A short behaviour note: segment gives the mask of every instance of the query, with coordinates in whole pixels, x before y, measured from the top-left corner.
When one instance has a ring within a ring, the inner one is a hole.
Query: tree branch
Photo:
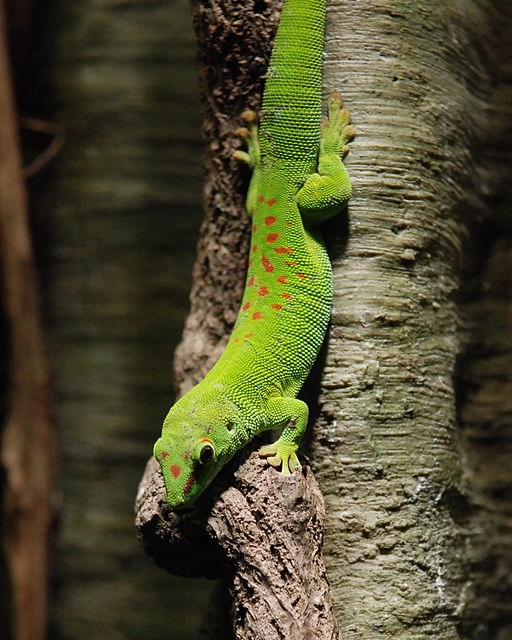
[[[304,464],[304,473],[284,476],[256,457],[251,457],[235,469],[231,466],[232,481],[223,489],[227,474],[211,489],[215,499],[206,510],[196,510],[184,516],[169,512],[162,478],[155,460],[149,462],[141,484],[136,504],[136,524],[142,544],[157,563],[176,574],[213,577],[223,575],[228,578],[235,638],[275,640],[284,638],[337,639],[338,633],[332,611],[321,549],[324,512],[323,499],[309,466]]]
[[[11,585],[14,616],[14,632],[16,640],[42,640],[46,635],[49,534],[54,515],[52,496],[55,461],[55,437],[49,417],[48,384],[48,369],[44,352],[39,307],[37,282],[28,227],[27,205],[17,135],[17,120],[14,107],[7,56],[3,8],[0,3],[0,251],[4,291],[4,300],[10,338],[10,393],[8,415],[0,444],[0,461],[5,470],[6,485],[2,501],[2,542]]]

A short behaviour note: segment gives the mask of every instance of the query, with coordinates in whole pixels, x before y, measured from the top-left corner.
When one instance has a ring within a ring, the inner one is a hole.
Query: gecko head
[[[243,444],[239,439],[240,431],[236,428],[239,409],[232,403],[225,401],[195,402],[185,396],[172,407],[164,422],[161,436],[155,444],[153,453],[160,465],[166,488],[168,502],[173,509],[190,507],[211,482],[220,470]]]

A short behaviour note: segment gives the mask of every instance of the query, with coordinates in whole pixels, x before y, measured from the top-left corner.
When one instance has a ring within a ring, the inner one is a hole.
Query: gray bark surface
[[[342,88],[358,133],[347,162],[355,190],[350,206],[348,243],[343,237],[331,245],[335,264],[335,301],[320,398],[321,414],[313,433],[312,464],[326,500],[326,557],[336,610],[344,639],[417,638],[510,638],[510,598],[502,595],[510,586],[510,523],[495,511],[496,504],[479,505],[474,492],[481,493],[482,453],[475,445],[487,431],[475,407],[469,407],[462,390],[484,383],[478,362],[472,365],[474,379],[457,366],[473,330],[466,326],[461,294],[471,282],[468,266],[483,287],[488,276],[478,271],[483,231],[490,245],[499,241],[501,255],[510,249],[510,229],[492,203],[510,181],[510,87],[504,53],[510,51],[511,11],[502,3],[478,2],[332,2],[327,40],[325,85],[329,88]],[[510,388],[510,366],[505,355],[510,349],[510,289],[504,284],[494,318],[504,330],[486,374],[502,375],[501,383],[487,399],[486,410],[495,415],[492,454],[508,433],[506,453],[510,454],[510,433],[506,426],[506,387]],[[504,494],[498,504],[505,507],[504,488],[510,489],[512,477],[503,452],[496,460],[502,476],[490,485]],[[474,460],[468,458],[468,435]]]

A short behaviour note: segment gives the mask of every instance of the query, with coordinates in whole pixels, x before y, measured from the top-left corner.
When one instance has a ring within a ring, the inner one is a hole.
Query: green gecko
[[[247,126],[238,132],[247,144],[247,152],[238,151],[233,156],[247,162],[253,171],[247,197],[247,209],[252,221],[251,247],[244,295],[236,322],[223,354],[204,379],[173,405],[164,421],[161,436],[154,446],[154,455],[161,466],[169,504],[174,508],[189,507],[231,457],[263,430],[283,429],[277,442],[261,447],[258,453],[286,475],[301,468],[296,452],[308,423],[308,406],[296,397],[315,361],[329,322],[332,297],[332,277],[330,261],[317,226],[344,208],[350,196],[351,185],[342,160],[354,135],[349,112],[342,108],[341,94],[333,93],[328,102],[328,120],[321,125],[321,91],[325,14],[325,0],[285,0],[268,69],[259,125],[253,111],[242,114]]]

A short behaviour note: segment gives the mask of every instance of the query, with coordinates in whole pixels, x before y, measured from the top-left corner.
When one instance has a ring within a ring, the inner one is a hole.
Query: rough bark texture
[[[50,531],[54,519],[53,486],[55,467],[55,437],[49,415],[48,372],[43,346],[37,284],[28,225],[27,203],[17,136],[18,121],[15,114],[5,42],[4,9],[0,2],[0,250],[4,300],[9,336],[9,398],[6,421],[0,440],[0,460],[5,476],[5,484],[2,500],[1,544],[9,576],[12,610],[12,633],[15,640],[42,640],[46,635]],[[5,626],[2,633],[10,633]]]
[[[179,575],[205,575],[211,577],[225,574],[232,599],[231,612],[235,638],[242,640],[259,639],[303,638],[335,640],[338,636],[336,623],[333,616],[323,560],[320,552],[324,514],[322,497],[308,465],[303,475],[284,476],[269,468],[263,460],[253,457],[241,465],[232,468],[233,476],[227,488],[209,496],[207,509],[197,509],[183,516],[170,512],[166,502],[164,485],[155,460],[150,460],[140,487],[136,503],[137,526],[142,544],[159,565]]]

